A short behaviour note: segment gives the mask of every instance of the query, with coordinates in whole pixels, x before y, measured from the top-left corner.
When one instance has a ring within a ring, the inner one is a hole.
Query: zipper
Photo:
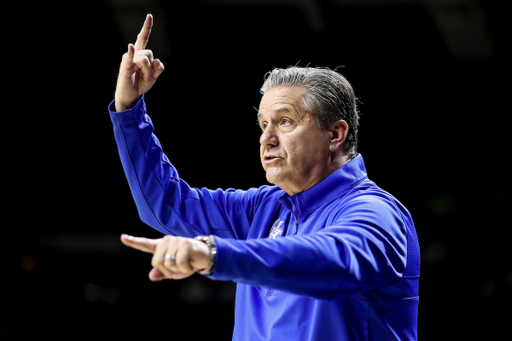
[[[292,215],[294,216],[295,220],[295,230],[293,234],[296,235],[297,235],[298,231],[298,227],[299,223],[297,218],[293,213],[292,211]]]

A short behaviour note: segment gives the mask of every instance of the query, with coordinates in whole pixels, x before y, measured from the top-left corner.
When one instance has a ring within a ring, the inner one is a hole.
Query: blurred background
[[[154,15],[154,29],[148,46],[167,68],[146,98],[148,110],[166,154],[189,184],[196,187],[245,189],[267,184],[258,156],[259,130],[255,123],[263,75],[272,68],[292,65],[336,68],[353,84],[361,112],[360,147],[371,179],[398,198],[413,214],[422,251],[419,317],[420,340],[506,339],[510,337],[512,278],[511,251],[509,247],[510,167],[506,160],[510,157],[508,137],[510,56],[506,51],[510,38],[510,12],[503,1],[451,0],[216,0],[164,1],[149,0],[45,1],[19,1],[4,10],[4,81],[9,94],[4,102],[4,199],[1,258],[2,270],[0,340],[80,340],[161,338],[196,340],[230,340],[233,324],[234,282],[214,282],[197,275],[182,281],[149,282],[150,256],[126,248],[119,242],[120,233],[159,238],[159,234],[140,222],[118,156],[107,107],[113,98],[120,59],[129,42],[134,42],[147,12]]]

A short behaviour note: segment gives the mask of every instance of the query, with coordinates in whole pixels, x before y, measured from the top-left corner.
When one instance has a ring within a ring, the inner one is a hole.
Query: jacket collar
[[[339,196],[367,177],[367,173],[362,156],[359,153],[358,155],[313,187],[301,193],[290,196],[285,193],[278,197],[279,201],[286,207],[291,210],[296,217],[299,217],[315,210]]]

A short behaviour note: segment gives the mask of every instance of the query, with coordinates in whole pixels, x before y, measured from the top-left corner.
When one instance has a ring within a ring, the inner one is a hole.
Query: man
[[[115,98],[109,107],[122,163],[142,220],[167,236],[156,240],[123,235],[121,239],[126,245],[153,254],[150,280],[186,278],[196,272],[207,275],[214,280],[229,280],[237,282],[234,340],[416,340],[419,268],[419,248],[411,216],[399,202],[368,179],[362,156],[356,151],[358,119],[355,97],[349,83],[338,73],[326,69],[306,68],[275,69],[264,81],[258,119],[262,130],[260,156],[268,181],[274,185],[246,190],[213,190],[190,188],[178,175],[153,134],[153,126],[146,112],[143,95],[151,88],[165,67],[146,48],[153,19],[149,14],[134,46],[130,44],[121,64]]]

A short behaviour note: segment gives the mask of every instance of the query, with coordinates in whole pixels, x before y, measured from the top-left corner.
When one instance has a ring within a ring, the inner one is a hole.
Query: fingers
[[[154,254],[152,258],[151,265],[167,278],[172,278],[173,271],[170,268],[169,264],[170,260],[165,259],[166,254],[173,255],[177,252],[174,246],[174,238],[170,236],[166,236],[162,238],[162,242],[158,244]],[[168,263],[166,267],[166,263]],[[151,279],[151,272],[150,277]]]
[[[191,261],[192,255],[195,251],[192,239],[179,237],[165,236],[159,244],[156,249],[151,263],[154,268],[150,274],[150,280],[160,280],[162,275],[167,278],[174,279],[181,279],[191,276],[195,271],[190,263]]]
[[[164,70],[165,69],[163,64],[159,59],[155,59],[153,62],[153,79],[155,79],[156,80]]]
[[[128,50],[126,54],[126,58],[125,63],[127,66],[131,66],[133,62],[133,58],[135,53],[135,49],[133,44],[130,43],[128,46]]]
[[[127,78],[131,77],[135,71],[140,71],[142,78],[145,82],[150,82],[154,80],[163,72],[164,68],[160,60],[155,60],[152,51],[146,49],[147,44],[150,36],[153,24],[153,15],[148,14],[141,30],[134,45],[129,43],[128,48],[128,52],[123,55],[121,66],[121,68],[128,71],[124,73]]]
[[[142,73],[143,80],[147,82],[148,81],[152,80],[154,72],[153,67],[153,55],[152,51],[148,50],[142,50],[140,51],[136,51],[135,55],[133,59],[133,62]]]
[[[163,63],[158,59],[154,59],[153,52],[150,50],[144,50],[136,51],[133,45],[129,43],[127,52],[123,56],[121,66],[121,71],[125,71],[126,76],[129,77],[136,71],[141,71],[142,75],[144,81],[149,81],[154,80],[165,70]]]
[[[194,251],[195,251],[191,244],[186,246],[178,248],[178,249],[175,255],[175,261],[173,265],[178,271],[174,271],[182,274],[191,274],[195,272],[195,271],[190,263],[191,258]]]
[[[205,258],[209,261],[209,253],[206,245],[193,239],[180,237],[166,236],[160,239],[151,239],[139,237],[135,237],[123,234],[120,239],[125,245],[144,252],[153,253],[151,263],[153,267],[149,274],[149,278],[153,281],[159,281],[166,278],[173,279],[182,279],[190,276],[195,273],[197,269],[205,268],[208,265],[203,260],[198,262],[198,258]],[[201,247],[207,249],[201,251]]]
[[[139,237],[135,237],[124,234],[122,235],[121,236],[121,240],[124,245],[128,246],[141,251],[149,253],[154,253],[157,247],[159,240],[160,239],[150,239]]]
[[[132,70],[134,54],[135,52],[133,44],[129,44],[128,47],[128,51],[123,55],[120,67],[120,75],[125,74],[127,78],[128,77],[131,77],[132,73],[133,75],[134,70]]]
[[[153,16],[149,13],[146,17],[145,21],[141,30],[137,37],[137,39],[135,45],[135,50],[137,51],[145,49],[149,40],[150,35],[153,24]]]
[[[124,111],[133,107],[143,94],[147,93],[153,86],[156,80],[164,70],[163,64],[158,60],[154,60],[153,54],[150,50],[146,50],[153,24],[153,19],[152,15],[148,14],[141,30],[134,45],[129,43],[128,50],[123,56],[117,81],[115,96],[115,107],[118,112]]]

